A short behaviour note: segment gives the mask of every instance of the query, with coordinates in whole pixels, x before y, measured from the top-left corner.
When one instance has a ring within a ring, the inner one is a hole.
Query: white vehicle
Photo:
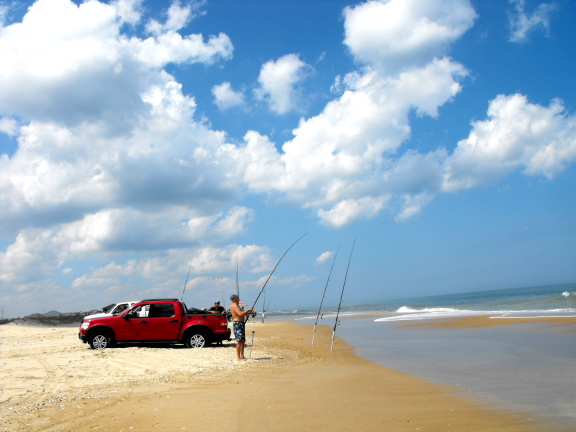
[[[84,320],[109,316],[114,316],[118,315],[126,310],[130,308],[135,304],[140,301],[127,301],[125,302],[121,302],[116,304],[105,312],[100,313],[91,315],[84,317]]]

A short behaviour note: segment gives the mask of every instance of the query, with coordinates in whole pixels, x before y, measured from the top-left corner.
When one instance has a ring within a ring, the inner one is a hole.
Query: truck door
[[[138,306],[126,313],[126,315],[116,320],[116,334],[117,340],[126,341],[135,341],[144,340],[143,338],[147,331],[147,327],[150,305],[148,304],[144,304]]]
[[[143,333],[143,340],[153,340],[157,341],[166,340],[176,340],[178,337],[181,324],[181,316],[176,316],[176,311],[173,303],[157,303],[152,305],[151,303],[148,318],[148,323],[145,336]]]

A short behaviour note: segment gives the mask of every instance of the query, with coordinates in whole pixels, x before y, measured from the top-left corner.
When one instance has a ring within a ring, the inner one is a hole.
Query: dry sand
[[[269,431],[427,431],[431,432],[458,431],[548,431],[523,415],[475,406],[456,389],[439,385],[392,370],[355,356],[352,348],[337,338],[334,351],[330,353],[330,329],[323,326],[317,330],[315,346],[311,346],[312,326],[283,322],[248,322],[246,355],[251,359],[244,362],[235,361],[235,342],[225,342],[223,346],[194,350],[182,347],[130,346],[94,351],[77,339],[77,327],[51,327],[11,324],[0,326],[0,431],[176,431],[180,430]],[[250,348],[252,331],[255,335],[254,346]]]

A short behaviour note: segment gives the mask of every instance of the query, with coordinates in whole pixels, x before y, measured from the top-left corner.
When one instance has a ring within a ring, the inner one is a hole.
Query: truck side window
[[[170,303],[166,303],[164,304],[154,304],[150,305],[150,312],[149,317],[159,317],[157,318],[166,317],[172,317],[175,313],[174,309],[174,305]]]
[[[128,318],[145,318],[149,316],[149,311],[150,305],[140,305],[142,306],[138,306],[131,311],[130,310]]]

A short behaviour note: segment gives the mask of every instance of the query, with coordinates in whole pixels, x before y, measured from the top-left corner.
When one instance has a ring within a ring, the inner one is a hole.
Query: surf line
[[[252,309],[254,309],[258,300],[264,291],[265,288],[270,279],[278,266],[282,260],[294,245],[300,241],[301,239],[307,235],[307,233],[305,233],[296,240],[290,246],[284,253],[278,261],[269,275],[258,295],[251,308]],[[247,315],[245,321],[243,322],[247,323],[249,319],[250,315]]]
[[[350,254],[346,272],[343,284],[339,303],[335,320],[335,322],[332,335],[331,348],[331,352],[333,351],[334,341],[336,329],[338,322],[339,313],[341,308],[342,301],[344,290],[346,283],[349,269],[352,256],[355,244],[356,239],[354,239]]]
[[[315,336],[317,324],[321,313],[321,310],[325,296],[326,292],[330,279],[331,274],[334,266],[335,261],[339,251],[340,246],[338,246],[338,248],[333,259],[331,267],[328,276],[325,286],[323,294],[321,300],[313,330],[312,345],[314,345]]]

